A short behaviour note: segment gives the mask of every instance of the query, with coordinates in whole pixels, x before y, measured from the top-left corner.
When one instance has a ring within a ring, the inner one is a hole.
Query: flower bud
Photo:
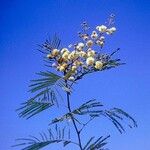
[[[105,39],[104,35],[103,37],[102,35],[100,38],[101,41],[104,41]]]
[[[54,57],[50,54],[48,54],[47,57],[48,58],[50,59]]]
[[[76,79],[72,76],[68,78],[68,80],[73,81]]]

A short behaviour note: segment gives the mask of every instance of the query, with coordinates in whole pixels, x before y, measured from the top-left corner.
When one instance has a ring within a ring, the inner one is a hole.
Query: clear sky
[[[129,112],[137,120],[139,127],[133,130],[127,128],[127,132],[121,136],[109,121],[103,119],[99,119],[88,128],[91,135],[106,135],[110,133],[111,137],[107,146],[111,150],[149,150],[150,146],[150,116],[149,118],[150,110],[150,43],[149,39],[150,33],[149,27],[150,21],[150,0],[25,0],[0,0],[0,11],[0,97],[1,101],[0,106],[0,150],[12,150],[10,146],[14,144],[14,139],[21,137],[25,137],[32,134],[37,136],[40,131],[46,131],[49,122],[58,112],[51,110],[37,116],[29,120],[19,119],[14,109],[18,108],[20,103],[28,99],[29,95],[27,92],[29,81],[35,77],[34,73],[44,69],[42,58],[37,50],[37,44],[41,44],[48,36],[58,32],[62,40],[64,46],[78,40],[76,34],[80,27],[80,23],[85,20],[94,28],[97,24],[102,24],[108,16],[113,12],[116,16],[116,23],[117,31],[115,35],[106,42],[109,45],[106,51],[110,52],[119,47],[121,48],[121,51],[115,56],[120,58],[127,63],[126,65],[109,71],[88,76],[81,81],[75,88],[72,101],[73,105],[78,105],[83,101],[88,100],[92,98],[96,98],[103,102],[107,107],[119,107]],[[50,149],[59,150],[64,148],[53,145]],[[77,149],[71,146],[65,149]],[[87,136],[83,136],[83,140],[87,140]],[[21,148],[13,148],[16,150]],[[44,148],[47,150],[50,148]]]

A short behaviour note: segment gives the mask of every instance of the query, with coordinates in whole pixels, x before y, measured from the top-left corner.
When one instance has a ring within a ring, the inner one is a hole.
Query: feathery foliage
[[[61,117],[56,118],[52,120],[50,124],[53,124],[67,120],[65,121],[67,121],[71,119],[71,117],[74,117],[74,119],[76,115],[89,115],[91,119],[92,119],[103,116],[110,120],[118,130],[121,133],[123,133],[125,130],[122,124],[122,122],[126,119],[130,122],[132,122],[127,125],[131,128],[133,127],[137,127],[137,123],[136,122],[129,114],[125,112],[121,109],[117,108],[109,109],[110,110],[103,109],[103,105],[95,100],[91,100],[83,104],[78,108],[69,113],[66,114]]]
[[[48,129],[48,133],[47,134],[43,132],[41,133],[40,133],[39,137],[31,136],[28,137],[30,138],[20,138],[15,140],[19,142],[20,143],[12,146],[14,147],[19,146],[23,146],[25,147],[20,150],[38,150],[42,148],[47,146],[48,145],[56,143],[63,143],[63,145],[64,147],[68,145],[69,144],[73,144],[78,145],[78,144],[70,140],[70,131],[67,131],[65,127],[61,129],[56,125],[54,130],[52,132],[52,129]]]
[[[17,111],[20,111],[19,116],[25,118],[29,119],[31,117],[53,106],[58,103],[57,100],[55,93],[52,86],[56,86],[56,85],[60,86],[62,85],[60,81],[61,79],[61,77],[53,73],[49,72],[41,72],[39,73],[38,74],[43,77],[42,78],[34,80],[32,80],[33,84],[30,85],[30,92],[35,93],[36,93],[34,97],[30,98],[27,102],[23,103],[21,108],[17,109]]]
[[[103,147],[107,144],[106,140],[110,137],[110,135],[104,138],[102,137],[104,136],[99,137],[97,140],[93,141],[94,139],[94,137],[91,137],[87,143],[84,147],[83,150],[104,150]]]

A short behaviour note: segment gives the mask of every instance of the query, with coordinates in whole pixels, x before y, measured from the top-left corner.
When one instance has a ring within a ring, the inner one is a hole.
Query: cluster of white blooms
[[[52,59],[55,61],[52,63],[52,67],[56,68],[58,71],[63,72],[64,76],[65,75],[68,73],[70,73],[67,79],[71,80],[75,80],[75,76],[76,76],[78,72],[81,72],[85,70],[92,69],[96,70],[100,70],[103,68],[104,62],[100,59],[99,58],[99,53],[94,50],[93,46],[96,45],[103,47],[105,40],[104,34],[111,34],[115,32],[117,28],[113,27],[109,28],[104,25],[99,25],[101,26],[97,26],[96,29],[98,31],[92,31],[92,33],[90,35],[86,33],[80,34],[80,38],[81,37],[83,41],[78,43],[73,46],[73,50],[71,45],[69,48],[55,49],[51,50],[49,54],[47,56],[48,59]]]

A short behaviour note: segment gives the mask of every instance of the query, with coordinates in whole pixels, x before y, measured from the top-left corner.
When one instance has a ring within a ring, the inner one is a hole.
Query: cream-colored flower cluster
[[[53,59],[52,67],[56,68],[58,71],[63,72],[64,75],[69,74],[67,78],[67,79],[71,80],[75,80],[75,78],[77,74],[85,71],[86,70],[92,70],[90,69],[97,70],[101,70],[103,67],[104,63],[98,56],[101,54],[94,50],[94,46],[97,45],[101,47],[104,45],[105,40],[104,33],[109,34],[115,33],[116,29],[115,27],[107,28],[106,26],[102,25],[101,26],[97,26],[96,29],[98,31],[92,31],[91,35],[87,34],[82,34],[81,37],[83,40],[83,41],[78,43],[73,46],[68,48],[56,49],[51,50],[49,54],[47,56],[48,59]]]

